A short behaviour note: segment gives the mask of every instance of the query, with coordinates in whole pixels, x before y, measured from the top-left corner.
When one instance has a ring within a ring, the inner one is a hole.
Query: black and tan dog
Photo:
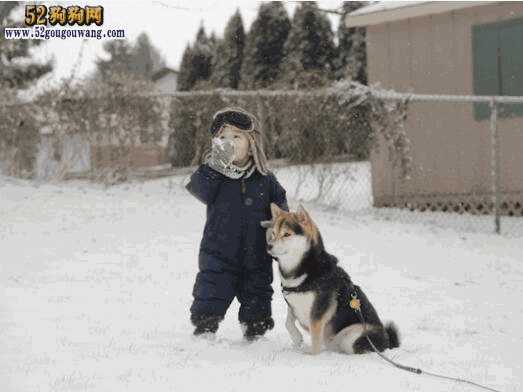
[[[310,333],[312,343],[311,352],[316,355],[324,345],[327,349],[351,353],[364,353],[372,350],[366,336],[368,336],[379,351],[400,346],[397,328],[391,323],[384,326],[380,320],[376,311],[359,286],[353,284],[349,276],[338,264],[337,258],[326,251],[319,230],[301,204],[295,213],[283,211],[276,204],[271,203],[272,220],[261,222],[262,226],[267,228],[267,250],[278,263],[283,294],[288,306],[286,326],[294,345],[301,345],[303,341],[302,335],[295,323],[297,319],[301,326]],[[361,305],[361,313],[365,321],[364,326],[355,310],[349,306],[351,295],[357,295]]]

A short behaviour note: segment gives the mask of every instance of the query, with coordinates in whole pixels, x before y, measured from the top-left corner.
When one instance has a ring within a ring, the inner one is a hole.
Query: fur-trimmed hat
[[[212,123],[209,130],[213,138],[221,128],[226,124],[232,125],[241,130],[244,131],[249,141],[250,149],[255,164],[259,172],[263,175],[267,175],[269,171],[267,159],[264,150],[262,135],[260,131],[260,124],[255,115],[239,107],[227,107],[214,114]],[[203,155],[208,158],[210,151]]]

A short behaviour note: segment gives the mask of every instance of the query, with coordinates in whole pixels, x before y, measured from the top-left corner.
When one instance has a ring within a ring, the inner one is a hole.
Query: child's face
[[[247,137],[243,131],[231,125],[225,124],[218,133],[217,136],[219,139],[232,141],[234,144],[234,149],[235,151],[234,156],[233,163],[243,165],[247,162],[251,154],[250,150],[249,141]]]

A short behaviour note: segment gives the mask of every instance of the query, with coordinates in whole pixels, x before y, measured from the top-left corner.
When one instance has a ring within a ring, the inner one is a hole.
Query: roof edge
[[[363,9],[352,12],[345,17],[345,23],[347,27],[361,27],[412,18],[423,16],[448,12],[468,8],[493,4],[498,2],[494,1],[469,1],[471,2],[459,1],[454,2],[448,1],[430,1],[430,2],[407,4],[400,7],[390,9],[380,10],[365,13],[357,12]]]

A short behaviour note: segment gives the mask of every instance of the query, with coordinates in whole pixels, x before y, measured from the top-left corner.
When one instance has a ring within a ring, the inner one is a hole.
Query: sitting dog
[[[397,328],[391,323],[384,326],[380,320],[376,311],[359,286],[353,284],[348,274],[339,266],[337,258],[326,251],[319,230],[301,204],[295,213],[284,211],[272,202],[271,207],[272,221],[261,221],[262,227],[266,228],[267,250],[278,263],[282,286],[283,295],[288,305],[286,327],[294,344],[298,346],[303,342],[302,334],[296,326],[296,319],[311,336],[311,354],[318,354],[324,345],[327,349],[349,353],[364,353],[372,350],[368,337],[379,351],[400,346]],[[350,304],[351,299],[357,299],[361,315]]]

